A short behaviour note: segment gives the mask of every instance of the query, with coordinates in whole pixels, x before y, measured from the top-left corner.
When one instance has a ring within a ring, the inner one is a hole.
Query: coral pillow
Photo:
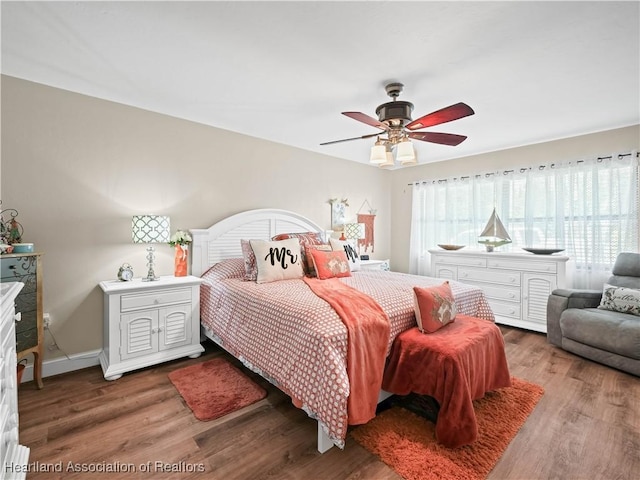
[[[310,249],[308,252],[310,253],[313,259],[315,270],[318,278],[323,279],[338,277],[344,277],[351,276],[349,265],[349,262],[344,251],[325,251],[314,249]]]
[[[307,266],[305,273],[312,277],[317,276],[314,265],[312,256],[309,250],[332,251],[332,247],[327,244],[321,244],[319,245],[306,245],[304,247],[306,255],[305,255]]]
[[[252,248],[251,247],[249,240],[241,239],[241,247],[242,251],[245,270],[244,280],[249,281],[256,281],[257,277],[257,271],[256,258]]]
[[[450,286],[448,281],[439,286],[427,287],[414,287],[414,305],[417,323],[420,331],[424,333],[433,333],[449,323],[454,321],[457,311],[456,306]]]
[[[256,283],[263,283],[304,277],[304,273],[302,268],[300,246],[298,239],[293,239],[277,241],[250,240],[250,244],[256,258],[257,272]]]

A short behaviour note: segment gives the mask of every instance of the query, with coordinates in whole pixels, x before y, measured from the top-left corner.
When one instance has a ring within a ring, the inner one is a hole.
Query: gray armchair
[[[556,289],[550,295],[547,306],[547,338],[550,343],[578,355],[640,377],[640,316],[597,308],[601,301],[602,291],[566,289]],[[640,254],[627,252],[619,253],[607,284],[640,290]]]

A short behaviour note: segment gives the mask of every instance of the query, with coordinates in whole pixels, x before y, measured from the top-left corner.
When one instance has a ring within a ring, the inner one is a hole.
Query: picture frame
[[[348,205],[347,199],[330,199],[331,209],[331,229],[334,231],[342,231],[346,222],[346,209]]]

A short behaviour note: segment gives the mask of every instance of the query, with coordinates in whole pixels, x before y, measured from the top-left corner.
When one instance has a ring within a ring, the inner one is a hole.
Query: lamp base
[[[152,281],[156,281],[160,278],[155,275],[154,266],[154,261],[155,257],[154,252],[154,247],[150,245],[147,249],[147,261],[148,271],[147,276],[142,278],[142,282]]]

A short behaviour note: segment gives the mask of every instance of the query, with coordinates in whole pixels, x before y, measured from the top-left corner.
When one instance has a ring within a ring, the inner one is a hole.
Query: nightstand
[[[361,260],[360,265],[362,270],[379,270],[386,271],[390,270],[389,263],[389,259],[385,260]]]
[[[199,290],[202,279],[194,276],[177,277],[165,276],[156,281],[148,282],[138,278],[128,282],[113,280],[100,282],[100,287],[104,293],[104,331],[103,350],[99,356],[105,380],[115,380],[121,377],[123,373],[167,361],[187,356],[197,358],[204,350],[200,343],[200,332],[199,323],[200,303]]]

